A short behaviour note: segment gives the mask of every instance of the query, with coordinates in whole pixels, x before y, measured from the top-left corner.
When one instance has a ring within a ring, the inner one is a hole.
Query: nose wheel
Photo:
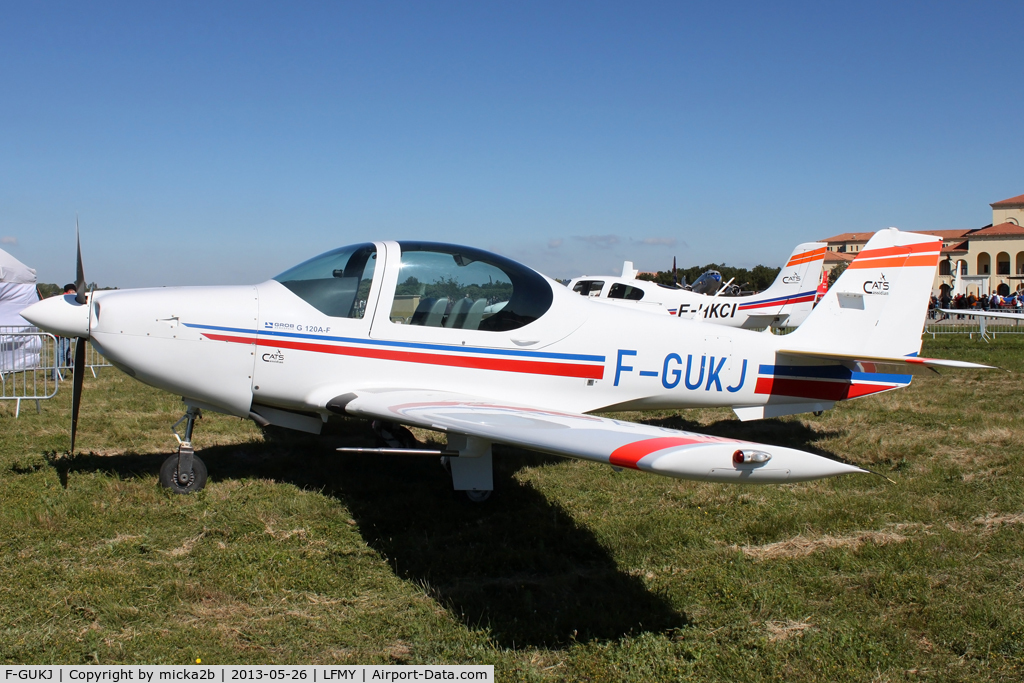
[[[202,415],[198,408],[189,407],[185,415],[172,426],[172,432],[179,443],[177,454],[169,457],[161,466],[159,476],[160,485],[178,494],[188,494],[202,489],[206,484],[208,475],[206,466],[201,459],[195,456],[191,441],[195,420]],[[182,422],[186,422],[185,435],[184,439],[179,436],[176,429]]]

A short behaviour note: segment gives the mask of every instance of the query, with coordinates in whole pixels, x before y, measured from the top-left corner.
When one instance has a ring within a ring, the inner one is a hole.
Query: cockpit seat
[[[437,298],[433,297],[429,297],[422,300],[419,304],[411,319],[410,324],[415,325],[434,327],[441,327],[448,304],[448,297]]]
[[[454,304],[451,311],[445,321],[444,326],[448,328],[465,329],[465,323],[467,315],[473,304],[473,300],[467,297],[464,297]]]
[[[487,305],[486,299],[482,298],[475,300],[467,313],[462,329],[478,330]]]

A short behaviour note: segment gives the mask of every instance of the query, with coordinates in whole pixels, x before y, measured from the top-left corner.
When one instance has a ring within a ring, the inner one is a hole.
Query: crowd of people
[[[933,320],[948,319],[950,315],[942,313],[941,309],[966,309],[999,310],[1021,313],[1024,309],[1024,289],[1006,296],[994,293],[989,296],[977,296],[973,293],[951,297],[948,291],[944,292],[940,298],[932,295],[929,307],[929,318]]]

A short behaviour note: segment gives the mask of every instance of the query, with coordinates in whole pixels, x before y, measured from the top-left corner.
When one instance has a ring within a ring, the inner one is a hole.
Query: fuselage
[[[826,403],[903,386],[910,379],[855,371],[837,363],[778,364],[776,357],[782,337],[596,303],[518,264],[478,250],[426,243],[376,242],[322,255],[258,286],[190,287],[95,292],[88,306],[88,325],[76,319],[98,350],[121,369],[147,384],[178,394],[197,405],[244,417],[257,405],[325,416],[330,399],[360,389],[412,389],[443,390],[551,409],[584,412],[625,409],[762,406],[769,403]]]
[[[815,289],[777,296],[765,293],[736,296],[717,296],[697,293],[677,286],[668,286],[653,282],[613,276],[584,276],[570,281],[568,288],[595,301],[621,307],[631,307],[650,313],[657,313],[724,326],[751,329],[762,329],[768,326],[798,325],[807,316],[804,310],[794,317],[789,311],[794,304],[814,302]]]
[[[618,306],[631,306],[644,311],[671,315],[690,320],[700,320],[717,325],[750,329],[762,329],[768,327],[798,327],[806,318],[814,307],[827,244],[811,242],[798,244],[769,288],[759,293],[740,295],[737,288],[724,287],[720,273],[708,270],[688,288],[636,279],[637,273],[630,261],[623,263],[622,276],[582,276],[567,283],[570,290],[595,300]]]

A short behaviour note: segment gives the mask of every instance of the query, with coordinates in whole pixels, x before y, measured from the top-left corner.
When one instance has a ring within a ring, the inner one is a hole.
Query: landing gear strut
[[[491,497],[493,490],[492,457],[491,443],[478,438],[450,433],[448,437],[448,448],[459,452],[459,457],[443,458],[442,463],[452,476],[453,486],[456,491],[462,491],[469,501],[475,503],[483,503]]]
[[[207,468],[201,459],[195,456],[191,442],[195,420],[201,417],[201,411],[197,408],[190,406],[184,416],[172,426],[172,432],[179,443],[178,452],[167,459],[161,467],[159,477],[160,484],[178,494],[186,494],[201,490],[205,486],[207,479]],[[176,429],[182,422],[186,422],[184,439],[178,435]]]
[[[399,455],[440,456],[441,466],[451,475],[454,490],[462,492],[470,502],[481,503],[491,498],[493,490],[493,475],[491,442],[483,439],[452,433],[448,433],[448,449],[421,448],[412,433],[400,424],[375,420],[372,425],[374,431],[386,447],[339,447],[336,451],[350,453],[369,453],[381,455]]]

